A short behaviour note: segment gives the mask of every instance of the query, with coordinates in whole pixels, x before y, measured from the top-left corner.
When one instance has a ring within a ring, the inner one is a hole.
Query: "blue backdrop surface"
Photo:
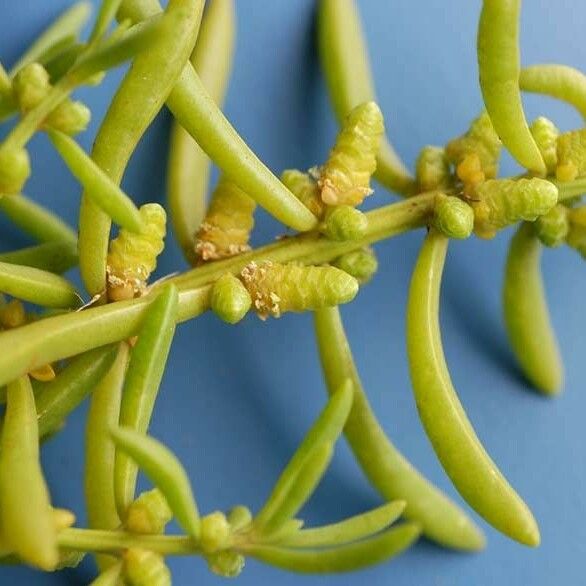
[[[478,555],[455,554],[422,542],[394,562],[358,574],[301,578],[250,561],[238,581],[242,586],[267,584],[432,586],[517,584],[574,586],[584,583],[583,563],[586,552],[586,460],[583,456],[586,373],[584,340],[586,272],[577,253],[564,249],[546,252],[543,265],[553,317],[568,372],[563,396],[551,401],[534,393],[518,373],[505,337],[499,304],[504,261],[510,231],[487,243],[473,239],[451,246],[442,295],[442,328],[447,356],[460,397],[487,449],[536,514],[544,541],[538,550],[528,550],[499,535],[479,519],[488,537],[488,550]],[[326,400],[309,316],[289,316],[264,323],[252,316],[236,327],[228,327],[210,315],[178,327],[151,430],[177,453],[189,471],[203,512],[244,503],[257,510],[285,462]],[[424,143],[441,144],[462,131],[481,108],[475,56],[475,29],[481,2],[430,0],[417,5],[409,0],[360,0],[359,4],[368,37],[380,101],[394,145],[410,166]],[[234,69],[225,108],[228,118],[271,169],[278,172],[287,167],[307,168],[324,159],[336,131],[316,56],[313,0],[237,0],[238,36]],[[418,421],[407,373],[404,334],[404,313],[409,277],[423,236],[420,231],[377,245],[380,272],[343,314],[361,376],[377,413],[397,445],[427,476],[461,502],[438,463]],[[584,68],[586,61],[583,25],[586,15],[583,0],[531,0],[522,6],[523,63],[562,62]],[[374,507],[381,501],[365,481],[342,440],[325,480],[303,513],[310,523],[325,523]],[[43,461],[55,503],[75,510],[81,525],[85,522],[82,491],[84,406],[71,417],[64,432],[43,447]],[[0,0],[0,60],[7,66],[70,0]],[[30,147],[35,171],[26,192],[75,223],[80,189],[43,137],[36,137]],[[166,111],[155,121],[139,147],[123,182],[136,201],[164,201],[165,164],[170,116]],[[43,585],[87,584],[95,569],[88,561],[76,569],[48,576],[21,568],[0,568],[0,584]],[[92,126],[79,138],[87,149],[123,71],[116,71],[98,88],[78,92],[94,111]],[[171,559],[174,583],[180,586],[220,584],[199,559]],[[564,104],[529,96],[525,101],[529,117],[546,114],[564,129],[580,126],[580,118]],[[186,267],[172,236],[158,268],[160,276]],[[0,248],[5,251],[30,243],[0,217]],[[281,229],[261,212],[254,241],[270,241]],[[381,205],[391,198],[379,187],[368,205]],[[503,175],[518,169],[505,157]]]

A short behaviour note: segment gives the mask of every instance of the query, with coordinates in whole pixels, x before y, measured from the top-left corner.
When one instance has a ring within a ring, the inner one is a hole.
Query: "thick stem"
[[[149,535],[140,535],[114,531],[97,530],[70,528],[60,532],[58,538],[59,548],[85,552],[113,553],[132,548],[140,548],[164,555],[192,555],[200,552],[199,546],[190,537],[184,536]]]

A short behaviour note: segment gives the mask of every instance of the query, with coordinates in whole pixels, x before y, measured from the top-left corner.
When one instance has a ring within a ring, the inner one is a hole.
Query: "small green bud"
[[[343,205],[331,209],[328,214],[322,229],[323,233],[331,240],[342,241],[357,240],[365,235],[368,225],[368,220],[364,213],[350,206]]]
[[[31,171],[29,156],[27,150],[23,148],[12,150],[5,150],[0,148],[0,196],[19,193],[30,175]]]
[[[30,63],[21,69],[16,75],[13,82],[13,93],[19,108],[23,112],[27,112],[37,106],[46,96],[51,88],[49,74],[41,64],[37,63]]]
[[[128,508],[126,515],[125,528],[132,533],[145,534],[159,534],[163,533],[166,525],[171,521],[173,514],[163,493],[158,489],[154,489],[142,493]]]
[[[245,560],[243,556],[235,552],[226,550],[218,552],[207,557],[207,559],[210,570],[217,575],[230,578],[233,577],[237,577],[241,572],[245,564]]]
[[[71,136],[75,135],[85,130],[91,119],[91,112],[87,106],[81,102],[66,100],[57,107],[46,119],[46,124],[52,128]]]
[[[252,522],[252,515],[250,511],[247,507],[241,505],[237,505],[231,509],[228,513],[227,518],[233,532],[237,531],[248,525]]]
[[[373,250],[369,248],[365,248],[342,255],[335,260],[332,265],[344,271],[354,277],[362,284],[368,282],[374,275],[378,268],[378,262]]]
[[[252,301],[250,294],[240,280],[230,273],[226,273],[215,282],[212,288],[211,297],[211,307],[213,312],[224,321],[231,324],[237,323],[244,317],[251,307]]]
[[[162,556],[153,552],[136,548],[128,549],[124,554],[124,579],[129,586],[171,586],[171,574]]]
[[[556,247],[564,243],[569,231],[570,225],[568,215],[568,208],[559,204],[554,207],[546,214],[539,217],[534,224],[537,237],[545,246],[552,247]]]
[[[204,517],[201,521],[201,527],[200,544],[203,551],[208,554],[212,554],[225,547],[230,536],[231,532],[231,527],[224,513],[216,511]]]
[[[474,211],[468,204],[459,198],[454,196],[445,196],[443,194],[436,199],[434,213],[435,225],[442,233],[451,238],[460,239],[468,238],[472,233],[474,226]]]

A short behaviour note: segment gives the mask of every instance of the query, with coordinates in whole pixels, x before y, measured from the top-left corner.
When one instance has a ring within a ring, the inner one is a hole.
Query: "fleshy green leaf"
[[[255,519],[254,525],[259,531],[268,526],[281,509],[306,462],[318,446],[328,443],[334,443],[342,431],[352,405],[353,391],[351,383],[347,380],[332,397],[323,411],[308,433],[279,478],[271,494],[266,503]]]
[[[80,303],[80,298],[72,284],[65,279],[52,273],[31,267],[0,262],[0,291],[20,299],[46,307],[66,308],[77,307]]]
[[[147,432],[175,330],[178,304],[178,292],[173,284],[164,287],[151,304],[144,318],[137,342],[131,351],[130,360],[123,391],[119,422],[120,426],[143,433]],[[114,480],[117,507],[120,514],[123,518],[127,508],[134,498],[138,470],[136,465],[126,454],[117,453]]]
[[[328,547],[357,541],[380,532],[399,518],[405,508],[406,503],[402,501],[394,501],[362,514],[350,518],[340,522],[320,527],[302,530],[281,541],[280,545],[287,547],[301,547],[305,548],[316,547]]]
[[[95,387],[107,374],[112,365],[117,352],[117,346],[111,345],[87,352],[73,359],[57,376],[53,381],[34,384],[39,431],[39,437],[43,437],[54,429],[93,391]]]
[[[27,266],[58,274],[64,273],[78,264],[78,259],[77,247],[74,242],[66,241],[56,241],[41,244],[9,252],[0,253],[0,262]]]
[[[367,540],[331,549],[311,550],[299,550],[270,546],[249,546],[243,553],[270,565],[295,572],[321,574],[353,571],[385,561],[401,553],[411,545],[420,536],[420,529],[418,525],[410,523],[406,523]]]
[[[7,406],[1,442],[0,463],[0,499],[2,506],[0,513],[4,536],[9,547],[28,563],[45,570],[52,570],[58,562],[57,536],[47,487],[40,464],[39,455],[37,418],[33,391],[28,376],[24,376],[9,384],[7,393]]]
[[[73,174],[83,186],[86,194],[116,222],[121,226],[135,232],[140,232],[143,226],[139,211],[132,201],[121,189],[91,158],[72,138],[60,132],[52,130],[48,132],[53,144]]]

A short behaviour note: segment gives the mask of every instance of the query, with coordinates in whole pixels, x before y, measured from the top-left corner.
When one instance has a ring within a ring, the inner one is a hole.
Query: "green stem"
[[[225,272],[237,273],[251,261],[266,260],[283,263],[299,260],[305,264],[318,264],[327,262],[353,250],[359,249],[375,242],[396,236],[407,231],[424,226],[432,210],[436,192],[427,192],[404,201],[381,207],[365,214],[368,220],[368,227],[363,238],[353,241],[339,242],[328,240],[315,233],[303,234],[258,248],[248,253],[200,267],[186,272],[172,279],[180,288],[197,286],[213,282]]]
[[[433,207],[435,192],[429,192],[368,213],[369,226],[364,239],[352,242],[335,242],[325,239],[314,233],[296,236],[258,249],[248,254],[198,268],[168,280],[176,284],[179,290],[179,322],[196,317],[209,308],[209,285],[227,272],[237,273],[249,262],[262,259],[283,262],[297,260],[309,264],[320,264],[336,258],[345,253],[373,242],[394,236],[414,228],[423,226]],[[136,334],[151,296],[140,298],[53,317],[0,334],[2,345],[7,350],[0,354],[0,386],[35,367],[78,354],[96,347],[125,339]]]
[[[33,369],[52,362],[76,355],[94,348],[126,339],[137,334],[146,311],[152,299],[152,295],[141,298],[95,307],[79,312],[72,312],[45,319],[1,333],[3,351],[0,355],[0,386]],[[180,291],[178,322],[198,316],[209,308],[209,286]]]
[[[58,545],[64,549],[86,552],[114,553],[131,548],[145,549],[163,555],[192,555],[200,553],[199,545],[189,537],[185,536],[145,535],[140,535],[114,531],[70,528],[60,532],[58,538]]]

